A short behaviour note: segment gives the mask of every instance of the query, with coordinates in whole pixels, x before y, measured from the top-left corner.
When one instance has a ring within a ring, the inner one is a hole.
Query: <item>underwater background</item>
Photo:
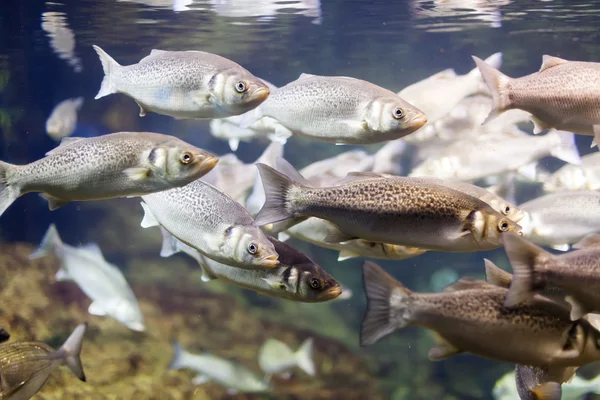
[[[305,304],[273,298],[217,281],[202,283],[196,261],[181,254],[164,260],[159,256],[161,236],[157,229],[141,229],[142,210],[139,198],[71,203],[51,213],[45,200],[31,193],[18,199],[0,218],[0,324],[16,338],[41,340],[58,347],[80,321],[90,322],[82,356],[89,382],[78,382],[65,370],[56,371],[36,399],[216,399],[233,397],[215,383],[192,385],[192,372],[167,370],[175,338],[193,352],[206,351],[256,367],[257,350],[270,336],[297,348],[306,337],[314,337],[315,378],[300,374],[279,383],[276,394],[235,394],[238,399],[490,399],[493,384],[514,366],[465,354],[434,363],[426,359],[433,339],[424,329],[407,328],[368,348],[359,348],[358,335],[365,308],[359,259],[337,262],[338,253],[293,239],[289,242],[314,260],[353,292],[352,298],[320,304]],[[503,73],[520,77],[538,70],[544,53],[571,60],[600,61],[600,1],[457,1],[273,0],[147,1],[84,0],[61,2],[23,0],[2,3],[0,15],[0,160],[22,165],[38,159],[57,145],[45,132],[45,122],[53,107],[64,98],[84,96],[74,136],[90,137],[118,131],[151,131],[173,135],[220,156],[230,152],[227,142],[209,135],[208,121],[180,120],[153,113],[140,119],[135,101],[121,95],[94,100],[104,73],[92,45],[100,46],[123,65],[134,64],[154,50],[202,50],[230,58],[256,75],[280,87],[304,73],[353,76],[395,91],[451,66],[461,75],[474,68],[471,54],[484,58],[496,52],[503,52]],[[146,333],[132,332],[112,319],[88,315],[89,300],[74,283],[53,280],[59,263],[53,257],[31,262],[28,257],[52,222],[56,224],[66,244],[97,242],[108,260],[122,268],[140,303],[147,325]],[[436,291],[463,275],[482,277],[484,256],[505,269],[508,264],[502,248],[491,252],[459,253],[430,252],[408,260],[378,262],[409,287],[419,291]],[[298,168],[356,147],[372,153],[382,146],[337,146],[293,136],[284,147],[285,158]],[[269,143],[265,138],[241,143],[235,155],[248,164],[256,160]],[[596,364],[580,369],[581,376],[596,376],[600,369]],[[589,153],[589,141],[577,136],[581,155]],[[542,164],[556,170],[555,159]],[[521,201],[540,194],[533,191]]]

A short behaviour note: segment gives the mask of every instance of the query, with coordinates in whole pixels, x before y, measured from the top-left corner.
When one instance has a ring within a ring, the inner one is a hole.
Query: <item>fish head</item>
[[[398,138],[409,134],[423,127],[427,122],[427,117],[424,112],[395,95],[376,98],[368,105],[365,111],[365,121],[369,129],[374,132],[390,133],[394,133],[394,138]]]
[[[65,124],[63,119],[58,116],[52,115],[46,122],[46,132],[51,136],[55,137],[60,138],[63,133],[66,129]]]
[[[222,109],[226,110],[228,115],[240,115],[257,107],[269,97],[270,91],[269,87],[263,82],[249,72],[244,70],[236,70],[234,71],[226,71],[216,76],[215,85],[213,90],[216,102]]]
[[[219,161],[218,157],[202,149],[196,147],[176,138],[173,138],[168,141],[151,149],[146,162],[155,175],[161,177],[174,186],[182,186],[195,180],[203,176],[212,170]]]
[[[114,313],[113,317],[118,321],[122,323],[132,330],[141,332],[145,330],[144,322],[143,317],[139,308],[136,303],[132,303],[132,302],[125,299],[118,299],[114,305]]]
[[[583,363],[589,363],[594,362],[600,359],[600,331],[598,330],[585,319],[581,319],[574,322],[568,333],[567,342],[564,347],[566,349],[570,349],[577,350]]]
[[[312,263],[298,266],[298,288],[296,296],[304,302],[323,302],[332,300],[338,297],[342,294],[342,287],[337,281],[317,264]]]
[[[278,259],[279,255],[270,241],[260,228],[250,225],[238,225],[230,227],[226,230],[225,247],[233,250],[233,258],[235,262],[247,269],[270,269],[278,266],[280,263]]]
[[[493,209],[499,212],[513,221],[517,223],[523,219],[525,215],[523,211],[519,208],[513,204],[503,199],[498,197],[486,201]]]
[[[471,211],[467,218],[466,222],[468,229],[472,232],[476,242],[481,243],[486,243],[485,247],[491,245],[497,247],[502,246],[502,234],[506,232],[513,232],[522,235],[522,227],[511,219],[496,211],[486,204],[482,209],[475,210]]]

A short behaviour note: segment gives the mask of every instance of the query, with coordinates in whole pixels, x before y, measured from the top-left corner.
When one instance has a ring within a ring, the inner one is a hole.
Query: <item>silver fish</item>
[[[436,154],[425,160],[413,169],[409,175],[415,177],[433,177],[441,179],[455,179],[463,181],[472,181],[516,170],[521,167],[532,164],[541,158],[551,155],[569,163],[579,164],[580,160],[573,133],[561,131],[552,131],[541,137],[535,137],[522,133],[517,136],[509,134],[486,136],[476,140],[468,140],[455,143],[441,153]]]
[[[412,292],[374,263],[367,261],[363,267],[363,280],[367,297],[367,310],[361,331],[361,345],[369,345],[398,329],[411,325],[417,325],[434,331],[439,337],[438,344],[429,351],[429,359],[435,361],[463,352],[468,352],[482,357],[524,365],[548,368],[550,374],[563,373],[566,367],[585,365],[600,359],[600,350],[597,345],[600,338],[600,333],[585,320],[571,321],[567,309],[546,298],[539,296],[510,310],[503,305],[507,290],[484,281],[462,278],[441,293],[420,293]]]
[[[545,195],[531,200],[518,206],[526,216],[520,222],[523,228],[523,236],[538,244],[551,247],[557,250],[564,251],[568,250],[570,245],[577,242],[587,235],[600,231],[600,192],[589,191],[563,192]]]
[[[259,228],[252,225],[253,219],[243,207],[213,186],[199,179],[186,186],[143,196],[142,206],[145,214],[141,224],[143,228],[161,226],[178,239],[210,258],[221,263],[245,269],[270,269],[279,265],[278,256],[273,245]]]
[[[313,346],[313,338],[307,338],[295,352],[288,345],[283,342],[273,338],[269,338],[259,349],[258,362],[262,370],[267,374],[282,374],[291,370],[296,366],[311,376],[314,376],[316,372],[314,362],[312,358]]]
[[[67,21],[67,14],[63,12],[47,11],[42,14],[42,28],[50,39],[49,45],[53,51],[59,58],[64,60],[78,73],[83,70],[81,59],[76,55],[75,50],[76,43],[74,31],[69,28]]]
[[[256,107],[269,96],[269,89],[262,81],[234,62],[218,55],[199,51],[167,51],[154,49],[137,64],[122,66],[99,47],[93,45],[100,58],[105,75],[96,99],[115,93],[122,93],[134,99],[140,108],[140,117],[152,112],[179,118],[210,119],[242,114]]]
[[[287,176],[263,164],[257,164],[265,188],[266,202],[254,221],[254,225],[263,225],[310,216],[325,219],[336,225],[337,229],[329,234],[325,241],[335,243],[360,238],[370,241],[443,251],[476,251],[501,247],[500,233],[508,231],[519,232],[521,228],[518,224],[503,216],[481,200],[458,191],[425,180],[405,177],[362,179],[331,187],[317,188],[309,186],[307,181],[291,167],[285,171]]]
[[[600,153],[596,152],[581,157],[581,165],[577,165],[567,164],[556,171],[544,181],[544,190],[548,192],[569,191],[600,190]]]
[[[78,247],[73,247],[63,243],[54,224],[52,224],[48,229],[38,249],[30,255],[30,260],[53,254],[60,260],[60,268],[54,278],[58,281],[74,281],[80,288],[92,301],[88,309],[89,314],[100,316],[106,315],[116,320],[135,331],[145,331],[143,316],[139,307],[136,297],[119,268],[105,260],[100,248],[93,243]]]
[[[302,74],[298,79],[276,90],[263,104],[246,114],[241,126],[245,127],[266,116],[276,119],[282,125],[274,134],[283,138],[296,134],[305,136],[315,140],[339,144],[372,144],[400,138],[413,132],[425,125],[427,118],[422,112],[390,91],[365,81],[348,77]]]
[[[179,252],[184,252],[196,260],[202,269],[202,280],[206,282],[214,279],[218,279],[241,287],[271,296],[302,302],[322,302],[332,300],[339,297],[342,293],[342,289],[335,279],[305,255],[291,246],[268,236],[279,256],[279,266],[268,270],[250,270],[229,266],[210,259],[198,251],[177,239],[161,227],[163,238],[163,244],[160,255],[165,258]]]
[[[74,98],[65,100],[56,105],[46,122],[46,132],[51,138],[57,141],[61,140],[62,138],[70,136],[76,128],[77,120],[77,113],[84,101],[83,97]]]
[[[257,372],[239,363],[206,353],[200,354],[193,354],[188,352],[176,342],[173,344],[174,350],[174,355],[168,369],[170,370],[183,369],[191,369],[199,374],[191,381],[197,385],[213,381],[231,390],[231,394],[236,392],[249,393],[253,393],[266,392],[270,391],[270,387],[266,380]]]
[[[507,110],[517,108],[531,113],[535,134],[550,128],[574,132],[585,135],[595,135],[600,136],[600,110],[598,106],[600,99],[598,92],[600,85],[600,63],[574,61],[570,61],[544,54],[542,66],[538,72],[519,78],[511,78],[503,74],[477,57],[473,58],[493,96],[493,107],[487,119],[490,120]]]
[[[172,136],[147,132],[120,132],[91,138],[64,138],[59,146],[48,152],[44,158],[26,165],[15,165],[0,161],[0,215],[21,195],[31,192],[40,192],[47,201],[51,211],[71,201],[84,201],[137,196],[184,185],[197,179],[212,169],[218,161],[218,157]]]
[[[80,357],[83,339],[88,325],[84,323],[77,326],[61,347],[57,350],[42,342],[31,342],[19,341],[0,345],[0,376],[2,380],[0,384],[0,399],[11,400],[28,400],[38,392],[43,387],[52,371],[65,363],[72,373],[82,381],[86,381]]]

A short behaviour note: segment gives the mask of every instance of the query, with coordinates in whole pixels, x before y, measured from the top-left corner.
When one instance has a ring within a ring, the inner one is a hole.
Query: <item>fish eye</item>
[[[250,242],[248,245],[247,249],[249,253],[253,255],[257,253],[258,251],[258,247],[254,242]]]
[[[184,164],[188,164],[192,162],[194,158],[193,156],[194,155],[189,152],[185,152],[181,154],[180,161]]]
[[[321,280],[320,279],[316,277],[312,277],[309,281],[310,287],[314,289],[320,289],[322,286]]]
[[[403,109],[401,108],[395,108],[393,112],[393,115],[395,119],[401,119],[403,118],[405,114]]]
[[[508,205],[504,208],[503,213],[506,215],[508,215],[511,211],[510,205],[509,207]]]
[[[242,93],[246,91],[247,90],[247,86],[243,81],[239,81],[235,86],[235,88],[238,93]]]
[[[503,232],[507,231],[509,227],[509,225],[507,221],[506,220],[502,220],[498,225],[499,230]]]

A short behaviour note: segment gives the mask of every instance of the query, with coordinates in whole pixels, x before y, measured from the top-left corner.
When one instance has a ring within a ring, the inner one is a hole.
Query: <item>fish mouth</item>
[[[319,297],[319,300],[324,301],[330,300],[334,299],[338,297],[342,294],[342,288],[339,284],[337,285],[332,287],[323,292]]]
[[[266,86],[260,86],[249,96],[249,100],[254,103],[255,102],[262,102],[267,99],[270,94],[270,89]]]
[[[523,211],[519,211],[512,219],[512,221],[514,221],[516,223],[520,222],[525,216],[525,213]]]
[[[216,166],[219,161],[219,157],[209,154],[199,154],[198,156],[203,158],[201,162],[200,163],[200,167],[201,169],[206,171],[207,172],[211,170]]]
[[[260,260],[260,265],[269,269],[272,268],[277,267],[280,263],[278,259],[278,254],[270,254]]]
[[[427,116],[423,113],[419,113],[421,114],[418,114],[410,120],[410,124],[411,128],[415,131],[419,129],[425,125],[428,121]]]

